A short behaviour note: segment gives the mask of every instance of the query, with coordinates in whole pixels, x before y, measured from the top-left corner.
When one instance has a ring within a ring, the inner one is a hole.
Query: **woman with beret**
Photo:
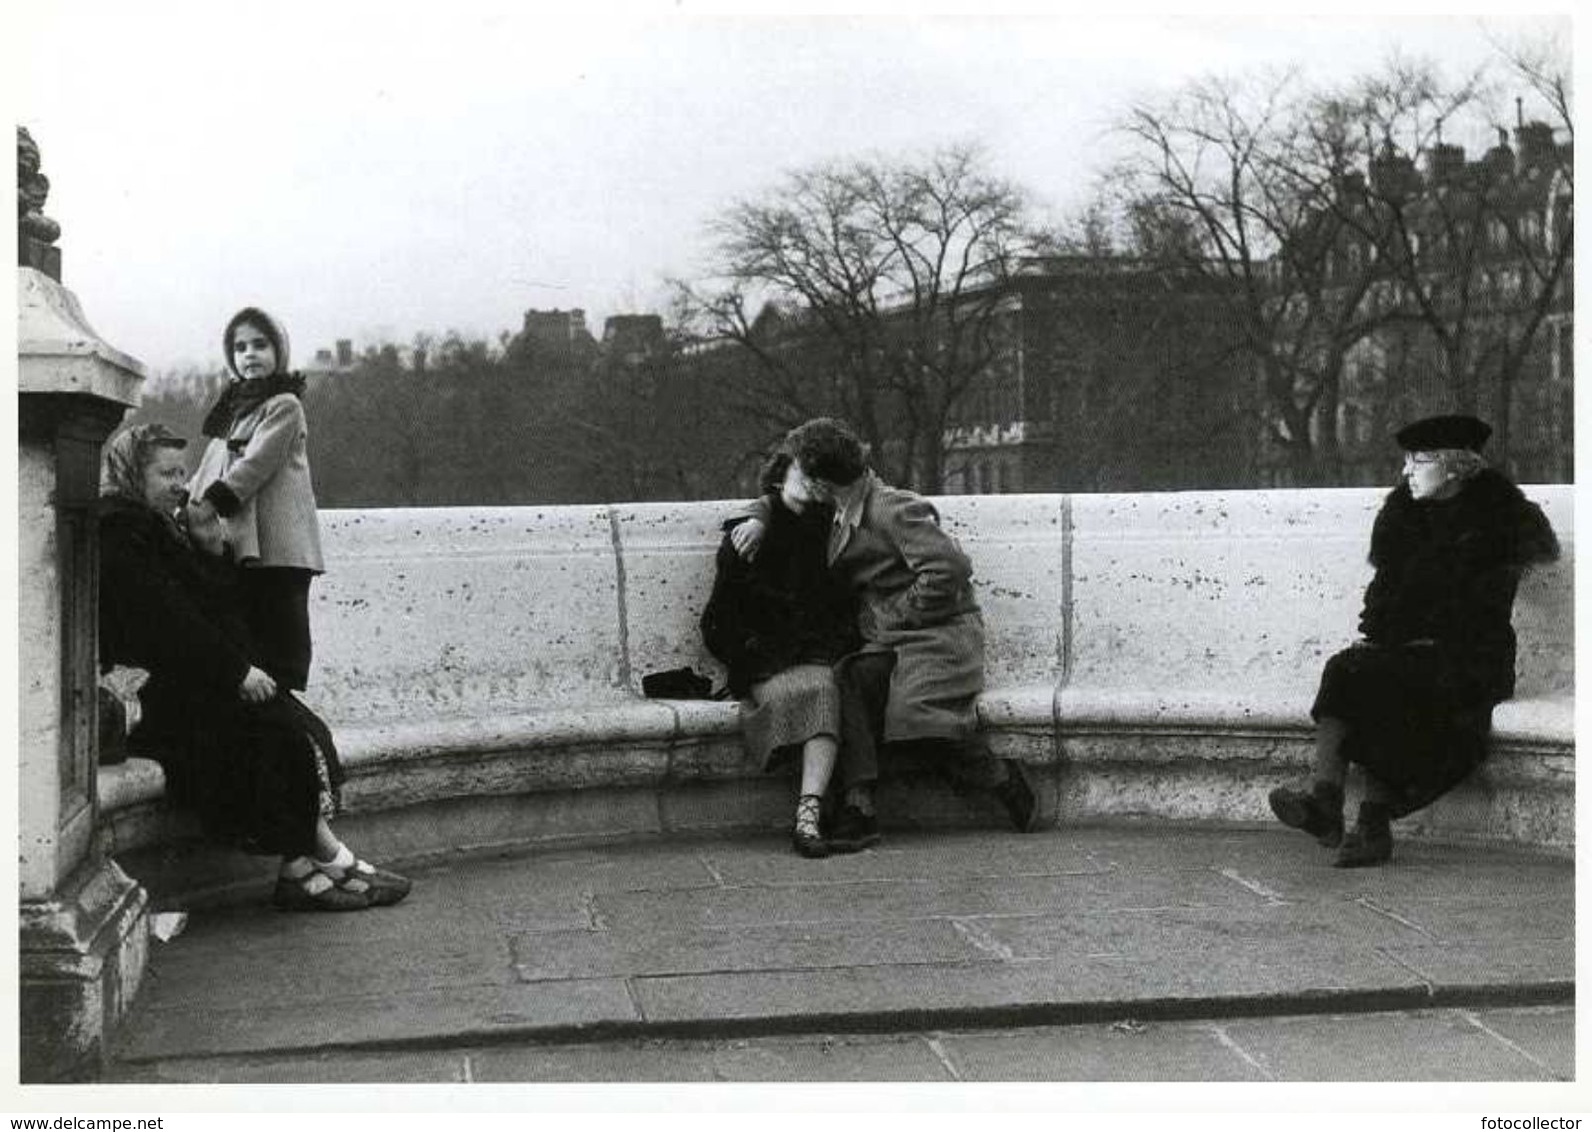
[[[188,515],[193,531],[176,519],[186,497],[183,441],[156,423],[126,429],[106,444],[100,488],[100,663],[103,671],[119,665],[146,671],[150,676],[139,692],[140,720],[128,738],[129,750],[160,761],[171,801],[196,813],[208,838],[252,852],[283,857],[272,902],[288,910],[345,911],[395,903],[409,892],[409,880],[358,859],[334,834],[328,820],[337,810],[342,774],[331,734],[323,722],[288,693],[262,665],[240,604],[238,570],[229,560],[199,550],[207,520],[202,511]],[[220,549],[219,533],[208,544]]]
[[[1470,415],[1446,415],[1419,420],[1396,433],[1405,454],[1402,480],[1388,495],[1373,525],[1369,557],[1375,573],[1365,593],[1359,627],[1363,639],[1328,660],[1311,713],[1317,725],[1314,779],[1308,789],[1277,788],[1268,797],[1277,819],[1337,849],[1336,867],[1378,866],[1392,857],[1391,821],[1425,807],[1461,782],[1485,758],[1493,706],[1514,694],[1516,640],[1510,619],[1519,579],[1528,566],[1558,557],[1558,542],[1542,511],[1480,454],[1491,427]],[[1366,789],[1354,827],[1345,835],[1343,786],[1348,763],[1362,767]]]
[[[700,624],[707,649],[727,665],[729,690],[742,699],[743,732],[748,747],[766,770],[783,756],[801,752],[801,784],[792,837],[794,850],[806,857],[824,857],[831,851],[819,822],[824,797],[836,765],[841,734],[840,695],[831,666],[859,646],[854,605],[846,587],[827,569],[826,552],[831,513],[809,495],[789,453],[776,454],[760,473],[763,509],[768,518],[760,554],[746,562],[735,550],[730,532],[749,516],[730,519],[718,554],[715,584]]]

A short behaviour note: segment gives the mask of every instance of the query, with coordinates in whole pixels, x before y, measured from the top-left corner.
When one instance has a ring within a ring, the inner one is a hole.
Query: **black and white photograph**
[[[1576,1062],[1574,24],[1564,12],[1198,11],[618,4],[38,0],[4,15],[16,118],[16,1042],[4,1108],[14,1128],[422,1128],[405,1122],[621,1108],[685,1125],[693,1112],[898,1113],[911,1121],[1048,1111],[1103,1128],[1185,1111],[1401,1128],[1567,1128],[1590,1104]]]

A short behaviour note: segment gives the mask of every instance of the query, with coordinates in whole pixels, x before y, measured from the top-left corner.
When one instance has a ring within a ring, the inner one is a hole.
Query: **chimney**
[[[1551,168],[1556,162],[1558,156],[1552,126],[1539,120],[1520,125],[1516,130],[1515,139],[1521,169],[1537,168]]]
[[[1498,144],[1484,153],[1479,163],[1490,177],[1502,177],[1512,175],[1515,170],[1515,155],[1508,145],[1508,133],[1503,127],[1498,127]]]
[[[1427,150],[1427,176],[1430,182],[1435,185],[1449,184],[1455,181],[1463,170],[1465,165],[1465,149],[1458,145],[1438,143]]]

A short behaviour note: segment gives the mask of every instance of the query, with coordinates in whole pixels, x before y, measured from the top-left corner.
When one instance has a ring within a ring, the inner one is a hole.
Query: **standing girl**
[[[242,601],[261,667],[282,687],[304,690],[312,657],[307,598],[312,577],[324,570],[316,506],[307,457],[307,422],[302,405],[303,377],[289,372],[289,339],[281,325],[261,309],[248,306],[230,318],[223,335],[224,352],[232,380],[209,411],[201,428],[210,440],[189,487],[201,521],[209,509],[219,517],[228,546],[243,570]]]

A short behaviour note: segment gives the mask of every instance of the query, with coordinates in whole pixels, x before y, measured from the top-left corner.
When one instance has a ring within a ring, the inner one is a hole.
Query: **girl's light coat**
[[[317,510],[307,457],[307,421],[298,397],[284,393],[273,396],[234,422],[226,438],[212,438],[190,483],[191,496],[198,499],[211,484],[219,480],[243,502],[241,510],[220,522],[237,561],[261,567],[288,567],[324,571]]]

